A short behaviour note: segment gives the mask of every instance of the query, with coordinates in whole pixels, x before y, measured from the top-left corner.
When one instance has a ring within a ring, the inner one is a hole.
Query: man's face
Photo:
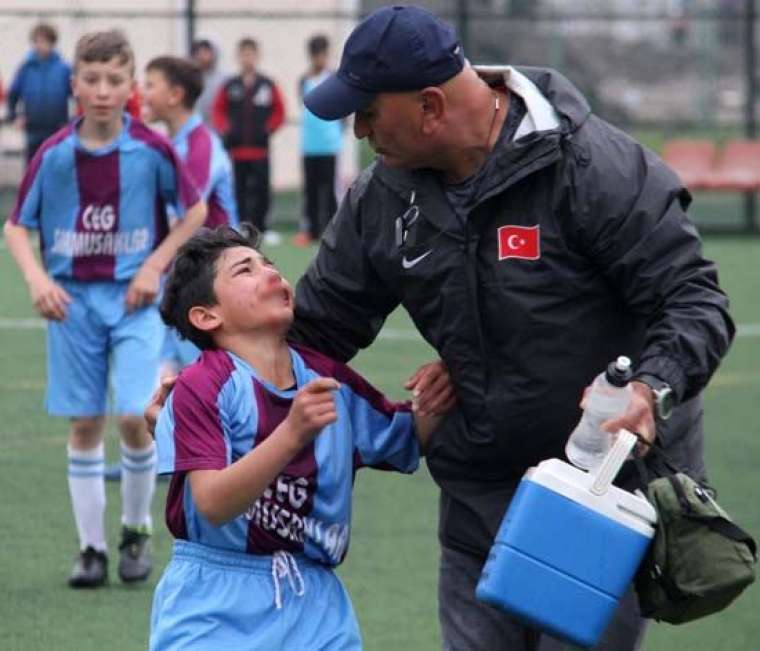
[[[214,60],[214,53],[209,47],[201,46],[195,50],[192,57],[194,61],[203,71],[207,71],[212,67]]]
[[[46,59],[52,51],[53,45],[48,39],[41,35],[36,35],[32,40],[32,46],[37,55],[42,59]]]
[[[165,75],[162,71],[155,69],[149,69],[146,73],[143,89],[143,98],[145,109],[145,116],[148,121],[153,121],[166,120],[173,109],[177,106],[180,92],[182,91],[170,85]]]
[[[214,289],[217,300],[217,309],[222,319],[225,335],[256,332],[278,333],[285,334],[291,325],[293,318],[293,293],[289,284],[280,274],[274,265],[259,252],[249,247],[240,246],[225,250],[217,261]]]
[[[122,113],[127,100],[134,86],[134,82],[131,62],[122,63],[118,57],[114,57],[106,62],[79,62],[72,78],[72,93],[79,101],[86,119],[105,125],[120,122]]]
[[[412,169],[426,165],[426,144],[421,134],[422,114],[422,107],[418,92],[410,93],[380,93],[368,107],[355,113],[354,133],[358,139],[366,138],[373,149],[389,167]]]
[[[258,61],[258,53],[257,49],[249,46],[245,46],[238,49],[238,60],[241,70],[244,72],[250,73],[255,72]]]

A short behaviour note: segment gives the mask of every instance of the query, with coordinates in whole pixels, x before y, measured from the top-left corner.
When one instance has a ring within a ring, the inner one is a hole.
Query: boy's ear
[[[215,306],[193,306],[188,313],[188,321],[196,328],[204,332],[209,333],[216,329],[222,325],[222,319]]]

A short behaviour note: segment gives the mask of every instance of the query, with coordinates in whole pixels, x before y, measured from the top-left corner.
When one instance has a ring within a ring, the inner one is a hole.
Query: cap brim
[[[318,117],[327,120],[334,120],[346,117],[368,106],[374,99],[375,93],[362,90],[348,84],[339,78],[337,74],[333,74],[305,95],[304,102],[306,108]]]

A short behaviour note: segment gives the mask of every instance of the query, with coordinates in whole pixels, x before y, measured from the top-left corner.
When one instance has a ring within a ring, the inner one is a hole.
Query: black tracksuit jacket
[[[564,444],[581,414],[578,404],[583,388],[619,354],[633,358],[636,372],[654,374],[671,385],[680,403],[671,419],[658,425],[658,438],[676,461],[699,477],[705,474],[702,456],[702,411],[700,394],[728,348],[734,333],[726,296],[719,288],[716,266],[703,257],[697,231],[685,213],[691,198],[676,176],[656,155],[590,112],[587,102],[565,78],[551,70],[520,68],[552,105],[562,125],[558,129],[528,134],[493,151],[497,163],[479,188],[478,201],[465,220],[458,218],[447,201],[437,172],[392,170],[377,162],[361,173],[325,232],[318,253],[297,286],[293,338],[343,361],[373,342],[388,314],[401,303],[417,328],[448,366],[459,404],[431,439],[427,459],[431,473],[442,489],[440,536],[444,545],[482,555],[487,552],[516,483],[527,468],[548,457],[563,457]],[[540,256],[535,259],[499,258],[498,230],[501,226],[539,226]],[[419,218],[408,227],[403,245],[397,245],[397,221],[413,203],[419,208]]]

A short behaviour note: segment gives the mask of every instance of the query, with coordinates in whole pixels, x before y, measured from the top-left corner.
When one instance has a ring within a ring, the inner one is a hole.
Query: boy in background
[[[118,30],[86,34],[77,42],[72,83],[73,92],[84,113],[41,145],[22,182],[16,204],[4,228],[7,245],[28,284],[33,305],[47,321],[47,409],[50,414],[70,418],[71,425],[68,443],[68,483],[81,548],[68,582],[74,588],[101,586],[107,581],[103,434],[109,370],[121,437],[122,483],[122,526],[118,575],[126,582],[146,580],[152,567],[149,539],[151,530],[150,505],[155,486],[155,448],[141,416],[157,378],[163,329],[155,302],[163,270],[169,265],[177,249],[204,221],[207,209],[168,141],[122,111],[134,85],[134,55],[128,42]],[[186,212],[170,232],[165,206],[180,205]],[[28,230],[39,230],[43,265],[34,256]]]
[[[200,360],[183,371],[158,418],[156,430],[160,472],[174,473],[167,498],[166,521],[176,540],[172,559],[156,589],[151,620],[150,650],[210,648],[219,649],[361,649],[361,640],[352,605],[333,568],[344,559],[349,543],[352,489],[356,470],[368,466],[411,473],[417,467],[419,456],[440,416],[413,414],[407,406],[391,403],[349,367],[303,347],[289,347],[285,338],[293,319],[293,294],[289,285],[248,235],[222,228],[198,233],[181,248],[166,284],[160,311],[164,320],[203,349]]]
[[[250,38],[242,38],[237,49],[240,74],[229,79],[222,85],[214,101],[213,110],[213,125],[221,136],[234,164],[236,194],[240,221],[252,224],[263,236],[263,242],[268,245],[278,245],[282,238],[275,230],[269,230],[268,216],[271,202],[269,143],[272,134],[283,125],[285,114],[282,93],[272,79],[258,72],[259,48],[257,42]]]
[[[342,147],[342,135],[343,125],[341,121],[326,121],[317,117],[304,106],[302,110],[301,125],[301,139],[305,197],[304,228],[294,237],[293,242],[296,246],[305,246],[319,239],[325,227],[336,211],[335,180],[337,156]],[[323,35],[317,35],[308,40],[307,49],[311,67],[299,84],[299,95],[301,99],[311,90],[322,82],[332,72],[328,69],[329,51],[329,40]]]
[[[147,112],[147,120],[166,123],[174,148],[186,165],[187,170],[206,203],[208,212],[204,226],[211,228],[222,225],[238,226],[238,216],[235,202],[232,166],[220,139],[203,122],[201,116],[193,110],[203,88],[202,74],[197,65],[186,59],[168,56],[163,56],[151,60],[146,67],[143,99]],[[162,353],[162,374],[175,374],[182,368],[196,359],[201,351],[189,340],[180,340],[173,329],[168,329]]]
[[[28,164],[41,144],[49,137],[65,125],[69,117],[69,98],[71,94],[71,69],[55,49],[58,35],[54,27],[43,22],[33,27],[29,37],[32,45],[32,49],[17,71],[8,92],[8,120],[17,122],[18,127],[24,130],[26,138],[26,160]],[[17,114],[17,107],[20,101],[23,105],[23,114]]]

